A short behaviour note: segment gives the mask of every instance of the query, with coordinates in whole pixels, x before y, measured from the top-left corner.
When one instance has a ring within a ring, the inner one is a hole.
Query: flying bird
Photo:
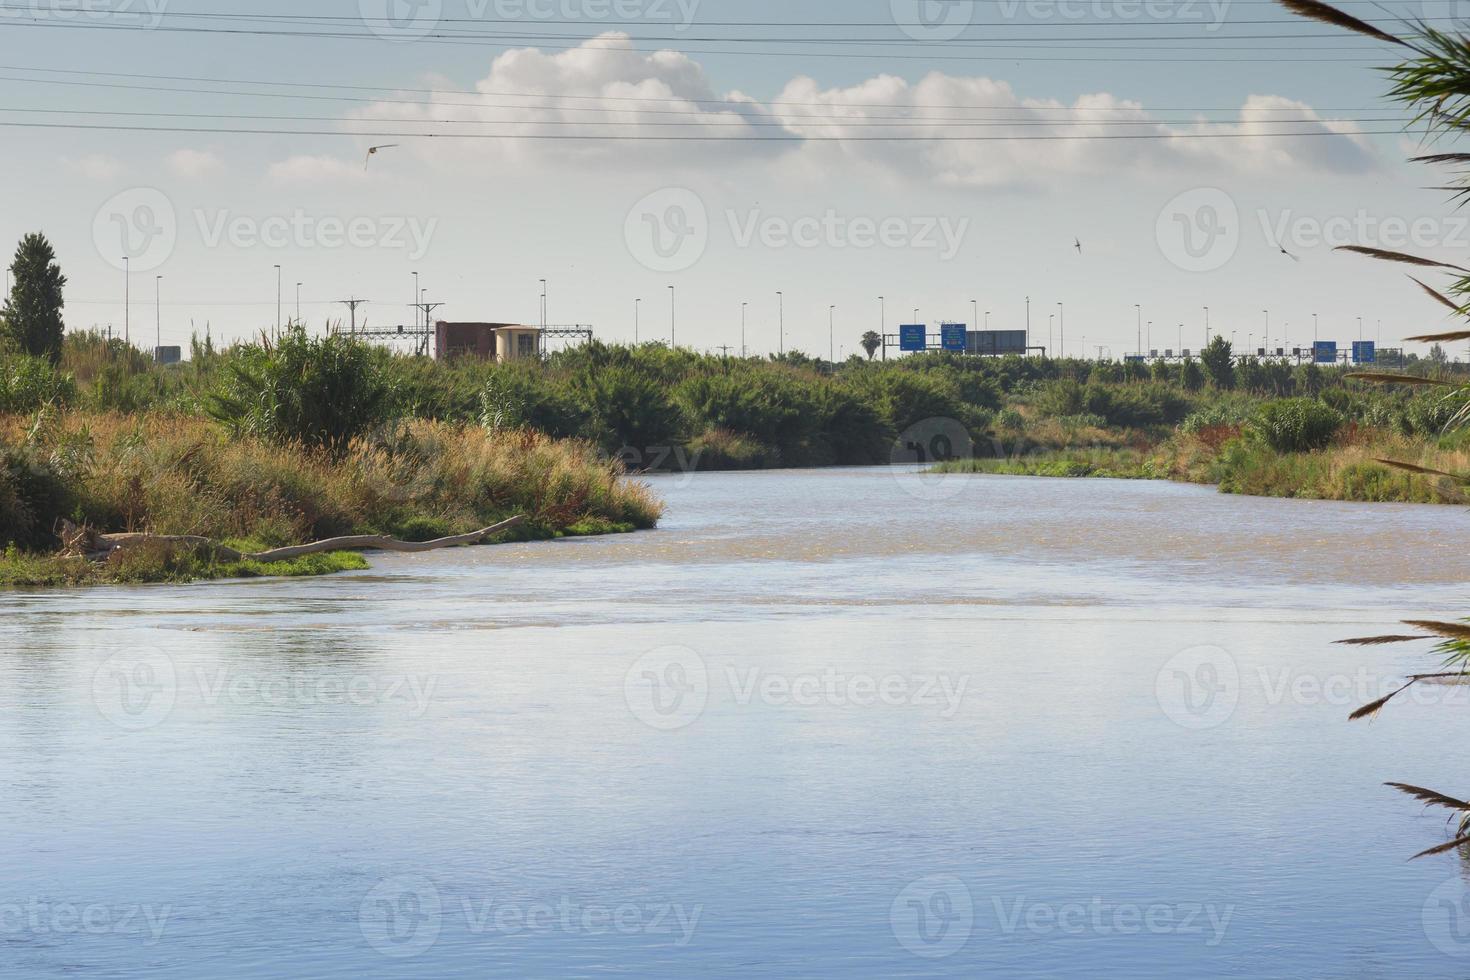
[[[1079,239],[1074,239],[1074,246],[1079,254],[1080,256],[1082,253],[1082,244]]]
[[[383,144],[385,145],[370,146],[365,157],[364,170],[366,171],[372,157],[377,154],[379,150],[396,147],[400,144]]]
[[[1300,262],[1299,258],[1281,246],[1280,242],[1273,239],[1273,243],[1278,249],[1280,253],[1290,258],[1295,262]]]

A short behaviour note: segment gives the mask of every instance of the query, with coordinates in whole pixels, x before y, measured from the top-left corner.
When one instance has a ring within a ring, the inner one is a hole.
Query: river
[[[1409,863],[1410,854],[1444,840],[1444,820],[1380,785],[1391,779],[1463,793],[1468,689],[1435,687],[1368,722],[1348,723],[1349,711],[1434,661],[1426,647],[1334,647],[1335,638],[1390,631],[1402,617],[1461,615],[1470,571],[1466,509],[1234,498],[1186,485],[967,476],[866,469],[656,477],[670,510],[659,530],[637,535],[373,558],[373,570],[334,578],[0,595],[0,977],[636,977],[1463,977],[1470,969],[1470,875],[1453,854]]]

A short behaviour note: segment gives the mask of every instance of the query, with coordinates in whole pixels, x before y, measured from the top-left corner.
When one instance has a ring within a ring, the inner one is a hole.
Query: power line
[[[256,85],[295,88],[401,93],[425,95],[446,95],[610,103],[640,103],[720,106],[732,110],[770,106],[836,108],[982,110],[1042,112],[1071,112],[1073,107],[934,103],[917,103],[901,106],[890,103],[773,100],[760,102],[728,99],[531,93],[494,90],[411,88],[340,83],[295,82],[261,79],[210,79],[205,77],[92,71],[9,65],[0,65],[0,70],[189,83]],[[299,98],[306,100],[415,105],[420,106],[484,108],[484,102],[454,102],[316,95],[293,96],[286,93],[219,91],[78,82],[68,83],[43,79],[0,79],[38,84],[72,84],[92,87],[125,88],[193,94],[215,94],[265,98]],[[1154,108],[1156,112],[1239,112],[1240,105],[1225,107],[1174,106]],[[1092,112],[1140,110],[1138,106],[1098,106],[1087,109]],[[1322,112],[1357,112],[1376,111],[1359,107],[1323,107]],[[554,108],[560,111],[574,111],[574,106],[506,106],[506,108]],[[1298,106],[1261,108],[1257,111],[1300,111]]]
[[[941,124],[948,127],[1123,126],[1239,126],[1245,121],[1238,119],[1170,119],[1151,117],[1131,120],[1070,118],[1038,119],[961,119],[941,117],[905,117],[898,121],[876,121],[863,117],[848,117],[838,121],[807,122],[811,119],[827,119],[832,117],[797,116],[750,119],[681,121],[518,119],[466,119],[374,117],[369,121],[374,123],[548,126],[728,128],[842,128],[885,129],[921,128]],[[0,107],[0,113],[8,113],[185,119],[211,119],[242,121],[350,122],[359,121],[336,116],[316,116],[199,112],[135,111]],[[1348,124],[1408,122],[1398,117],[1383,116],[1353,118],[1327,117],[1280,118],[1265,120],[1273,124]],[[609,110],[616,112],[635,112],[639,110]]]
[[[995,142],[1261,138],[1336,137],[1402,134],[1403,129],[1364,131],[1347,134],[1329,130],[1277,133],[1176,133],[1138,134],[1063,134],[1016,136],[929,135],[925,136],[809,136],[796,134],[779,136],[635,135],[612,134],[439,133],[372,131],[133,126],[102,124],[39,123],[0,121],[0,127],[89,131],[152,132],[227,135],[280,135],[455,140],[619,141],[732,142]]]

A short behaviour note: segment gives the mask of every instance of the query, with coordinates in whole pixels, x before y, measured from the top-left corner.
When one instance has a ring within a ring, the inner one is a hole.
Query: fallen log
[[[117,551],[148,544],[211,550],[219,557],[229,561],[247,560],[263,563],[276,563],[314,554],[338,551],[378,550],[405,553],[421,553],[455,547],[478,544],[488,537],[524,524],[526,517],[518,516],[481,530],[426,542],[408,542],[381,535],[346,536],[256,553],[244,553],[208,538],[188,535],[161,535],[137,533],[100,534],[67,521],[62,522],[61,535],[69,553],[82,555],[92,560],[105,560]]]

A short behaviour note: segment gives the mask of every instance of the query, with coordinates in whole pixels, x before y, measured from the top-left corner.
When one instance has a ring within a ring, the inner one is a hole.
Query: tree
[[[1232,343],[1224,340],[1223,336],[1216,335],[1200,354],[1201,365],[1209,381],[1218,389],[1229,390],[1235,388],[1236,378],[1233,363]]]
[[[1191,358],[1186,358],[1181,366],[1180,375],[1180,383],[1187,390],[1192,392],[1199,391],[1204,385],[1204,374],[1196,361]]]
[[[869,360],[873,360],[877,351],[882,344],[882,337],[876,332],[870,330],[863,334],[860,343],[866,353]]]
[[[1431,348],[1429,355],[1429,360],[1437,365],[1445,365],[1448,361],[1448,357],[1442,345],[1436,342]]]
[[[64,304],[63,291],[66,280],[55,260],[55,251],[42,233],[27,234],[19,244],[11,267],[12,287],[0,316],[4,320],[5,333],[12,343],[24,353],[46,357],[54,364],[60,360],[64,330],[62,311]]]

